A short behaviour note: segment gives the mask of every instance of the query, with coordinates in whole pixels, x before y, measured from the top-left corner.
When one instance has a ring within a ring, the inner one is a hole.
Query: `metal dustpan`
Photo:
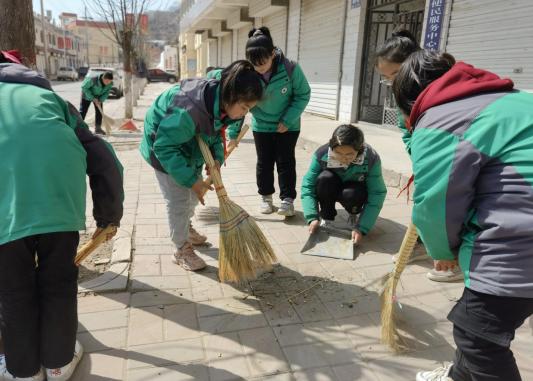
[[[351,236],[351,231],[329,226],[325,227],[320,226],[316,233],[311,234],[301,251],[301,254],[342,259],[355,260],[355,245],[353,243]]]

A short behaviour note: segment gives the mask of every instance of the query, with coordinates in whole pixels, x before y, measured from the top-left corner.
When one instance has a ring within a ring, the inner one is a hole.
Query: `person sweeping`
[[[329,143],[317,149],[312,158],[309,170],[304,177],[302,182],[301,195],[304,216],[309,226],[309,233],[314,234],[320,226],[326,226],[332,223],[337,213],[335,204],[339,202],[349,214],[349,225],[352,230],[352,239],[355,244],[360,243],[363,237],[372,229],[383,206],[387,191],[382,174],[380,158],[376,151],[370,146],[364,142],[363,132],[357,127],[350,125],[341,125],[335,129]]]
[[[297,63],[286,58],[281,50],[275,46],[269,30],[266,26],[250,31],[248,40],[246,44],[246,57],[253,65],[255,69],[261,76],[265,94],[263,98],[255,107],[250,110],[252,115],[252,128],[257,156],[256,177],[258,192],[261,197],[260,212],[264,214],[270,214],[274,212],[273,196],[275,192],[274,181],[274,165],[277,169],[281,203],[277,214],[290,217],[294,215],[294,201],[297,195],[296,188],[296,168],[295,149],[300,130],[301,116],[310,100],[311,90],[307,80],[301,68]],[[236,139],[239,133],[239,129],[231,127],[228,131],[228,135],[231,140],[230,145],[236,144]],[[209,72],[210,76],[220,75],[220,71]]]
[[[203,182],[202,171],[205,162],[196,139],[198,133],[214,154],[218,168],[225,160],[225,131],[228,126],[241,125],[246,114],[262,98],[263,90],[260,77],[249,62],[242,60],[233,63],[221,73],[220,79],[188,79],[162,93],[149,109],[145,117],[144,136],[140,146],[140,151],[143,157],[154,169],[161,190],[166,201],[171,238],[176,250],[173,259],[175,263],[190,271],[197,271],[205,268],[206,264],[196,253],[193,246],[205,244],[207,238],[195,230],[190,224],[197,202],[204,204],[203,196],[208,186]]]
[[[82,83],[82,91],[80,108],[79,112],[84,120],[91,104],[94,103],[95,107],[95,134],[105,135],[105,133],[102,129],[102,118],[103,104],[107,99],[113,84],[113,72],[106,72],[97,76],[91,77],[87,76]]]
[[[452,55],[421,50],[414,53],[403,63],[393,83],[394,96],[412,131],[411,150],[415,180],[413,221],[430,255],[441,269],[449,269],[458,262],[464,276],[464,293],[447,317],[453,324],[453,335],[457,347],[454,363],[433,371],[417,373],[417,381],[520,381],[521,377],[510,346],[516,331],[533,312],[533,191],[533,95],[515,89],[512,81],[462,62],[456,63]]]
[[[122,169],[110,145],[91,133],[76,109],[54,93],[46,79],[2,53],[0,57],[0,151],[2,155],[0,190],[0,328],[5,354],[0,356],[0,380],[63,381],[70,379],[84,351],[76,337],[78,327],[77,304],[77,290],[78,268],[74,262],[79,239],[79,230],[85,229],[86,191],[86,175],[88,176],[94,204],[93,215],[98,227],[95,236],[110,225],[118,225],[123,215],[123,192]]]
[[[394,32],[376,51],[376,69],[383,78],[382,83],[388,86],[392,86],[392,83],[398,72],[403,62],[413,53],[421,49],[415,37],[407,30],[401,29]],[[435,266],[426,275],[429,280],[441,282],[455,282],[462,279],[462,273],[457,265],[450,269],[444,270]],[[398,108],[397,126],[402,133],[402,140],[409,155],[411,154],[411,133],[407,128],[405,122],[405,118]],[[422,243],[419,239],[409,260],[409,263],[427,259],[427,253],[423,248]],[[398,255],[394,255],[392,259],[396,262]]]

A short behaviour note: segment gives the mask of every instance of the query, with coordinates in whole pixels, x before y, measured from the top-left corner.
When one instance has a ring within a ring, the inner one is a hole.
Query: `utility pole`
[[[43,0],[40,0],[41,10],[41,16],[42,28],[44,36],[44,48],[45,70],[45,75],[47,78],[50,74],[49,58],[48,53],[48,37],[47,33],[46,26],[44,11],[44,7]]]
[[[87,10],[87,6],[85,6],[85,30],[86,48],[87,62],[87,66],[90,66],[89,51],[89,34],[88,23]]]

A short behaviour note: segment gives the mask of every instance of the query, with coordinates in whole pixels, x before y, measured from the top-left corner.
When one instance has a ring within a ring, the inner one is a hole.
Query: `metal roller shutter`
[[[481,5],[479,0],[456,0],[453,2],[446,51],[454,55],[457,59],[494,72],[501,76],[512,78],[517,88],[528,89],[533,89],[533,1],[529,0],[501,1],[497,0],[484,0]]]
[[[237,30],[238,35],[237,36],[237,59],[245,59],[245,50],[246,44],[248,40],[248,34],[251,29],[252,29],[252,25],[251,24]]]
[[[217,60],[218,54],[217,48],[218,46],[218,42],[219,41],[215,40],[209,42],[208,61],[208,66],[212,66],[214,67],[218,66],[218,58]]]
[[[285,52],[286,50],[287,24],[287,8],[283,8],[283,9],[263,18],[262,21],[263,26],[268,27],[270,31],[275,45],[281,49]]]
[[[228,66],[232,61],[232,34],[231,33],[221,38],[222,39],[221,64],[221,66]]]
[[[299,57],[299,62],[310,84],[312,90],[311,99],[306,110],[307,111],[335,118],[337,114],[337,107],[339,76],[339,66],[341,50],[344,4],[344,0],[302,0]]]

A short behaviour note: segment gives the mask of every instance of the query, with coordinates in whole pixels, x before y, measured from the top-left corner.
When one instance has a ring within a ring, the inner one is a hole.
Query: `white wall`
[[[289,20],[288,20],[287,43],[287,47],[286,56],[294,60],[298,60],[299,43],[300,23],[301,0],[290,0],[289,5],[288,14]]]

